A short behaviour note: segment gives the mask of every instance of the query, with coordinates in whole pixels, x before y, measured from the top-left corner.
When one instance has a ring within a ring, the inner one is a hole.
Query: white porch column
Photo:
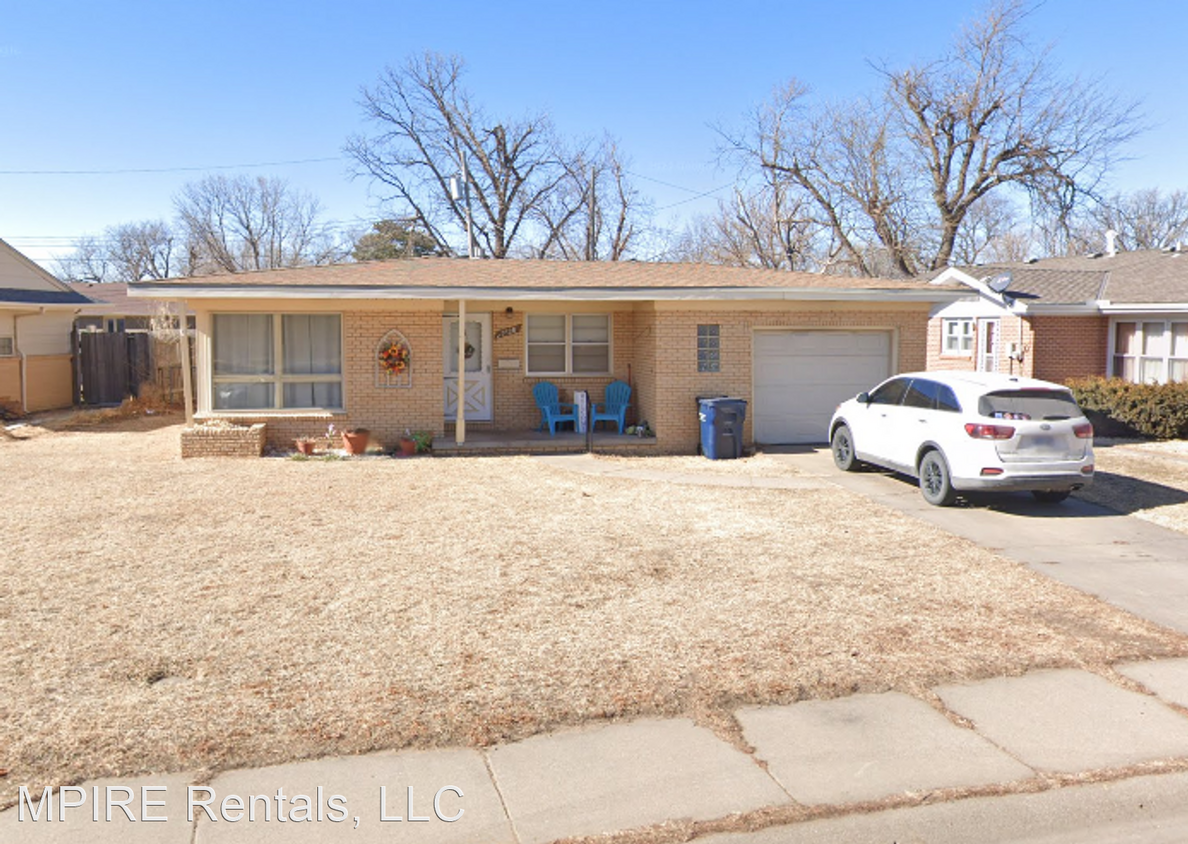
[[[458,306],[458,331],[457,368],[457,399],[455,439],[458,446],[465,443],[465,389],[466,305],[465,301],[460,299]]]
[[[182,369],[183,391],[186,425],[193,425],[193,387],[191,375],[191,361],[187,314],[185,300],[177,300],[180,340],[181,344],[180,355]]]

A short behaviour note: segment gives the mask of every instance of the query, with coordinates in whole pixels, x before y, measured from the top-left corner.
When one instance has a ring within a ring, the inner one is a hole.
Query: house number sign
[[[516,335],[520,333],[522,328],[522,324],[516,324],[496,331],[494,335],[495,339],[500,339],[504,337]]]

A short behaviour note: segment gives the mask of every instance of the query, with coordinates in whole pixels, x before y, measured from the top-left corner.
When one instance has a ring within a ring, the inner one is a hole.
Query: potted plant
[[[347,453],[351,455],[361,455],[365,453],[369,440],[370,433],[368,429],[362,428],[350,428],[342,432],[342,438],[343,446]]]
[[[298,452],[303,455],[309,456],[313,455],[315,449],[316,441],[313,437],[304,436],[295,439],[295,446]]]
[[[416,453],[427,453],[432,449],[433,435],[431,431],[420,430],[412,432],[411,437],[415,444],[415,449]]]

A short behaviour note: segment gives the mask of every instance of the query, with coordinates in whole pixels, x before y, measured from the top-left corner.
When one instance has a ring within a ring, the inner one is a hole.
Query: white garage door
[[[802,444],[827,442],[829,418],[840,402],[870,388],[891,374],[891,331],[759,331],[754,334],[754,393],[751,411],[755,441],[767,444]]]

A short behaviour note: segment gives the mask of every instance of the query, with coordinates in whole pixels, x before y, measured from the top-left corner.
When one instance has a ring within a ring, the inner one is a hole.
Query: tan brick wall
[[[655,401],[648,418],[657,434],[657,446],[661,451],[694,452],[700,439],[696,399],[697,395],[724,394],[752,400],[752,339],[755,329],[782,327],[802,329],[883,329],[895,331],[898,339],[896,368],[900,371],[924,369],[927,357],[926,347],[928,314],[926,305],[912,308],[877,310],[853,308],[791,310],[778,312],[752,311],[660,311],[656,314],[655,337]],[[720,325],[721,371],[717,373],[698,373],[697,368],[697,327],[700,323]],[[749,412],[744,431],[745,443],[752,443],[752,420]]]
[[[628,368],[635,360],[635,314],[630,310],[615,310],[611,312],[612,332],[612,371],[610,375],[571,377],[526,375],[525,328],[525,311],[515,309],[510,315],[504,310],[492,314],[493,336],[503,329],[517,325],[521,326],[521,332],[493,340],[493,383],[494,403],[492,428],[502,431],[526,431],[537,427],[541,420],[532,392],[534,386],[542,381],[549,381],[558,387],[561,402],[571,402],[574,390],[587,390],[593,402],[603,401],[606,385],[615,380],[628,380]],[[519,369],[501,370],[498,366],[499,358],[519,360]]]
[[[69,354],[57,355],[29,356],[26,361],[27,382],[26,395],[28,404],[27,411],[34,412],[70,407],[73,403],[72,359]]]
[[[1046,316],[1031,318],[1034,334],[1032,356],[1034,360],[1034,377],[1061,383],[1070,378],[1107,374],[1107,363],[1109,320],[1106,316]]]
[[[1004,373],[1031,376],[1034,358],[1031,353],[1033,342],[1032,328],[1027,320],[1017,316],[1003,316],[999,318],[998,371]],[[974,352],[967,356],[943,355],[943,327],[941,318],[929,319],[927,343],[927,369],[933,371],[975,371],[977,367],[976,353],[982,339],[981,334],[983,322],[978,319],[974,340]],[[1025,356],[1022,362],[1010,358],[1010,345],[1020,343]]]
[[[20,411],[21,405],[20,374],[20,365],[19,358],[13,357],[0,358],[0,404],[16,411]]]
[[[183,459],[206,457],[259,457],[263,452],[266,440],[266,424],[258,423],[247,426],[207,426],[199,425],[183,429],[181,437],[181,455]]]

